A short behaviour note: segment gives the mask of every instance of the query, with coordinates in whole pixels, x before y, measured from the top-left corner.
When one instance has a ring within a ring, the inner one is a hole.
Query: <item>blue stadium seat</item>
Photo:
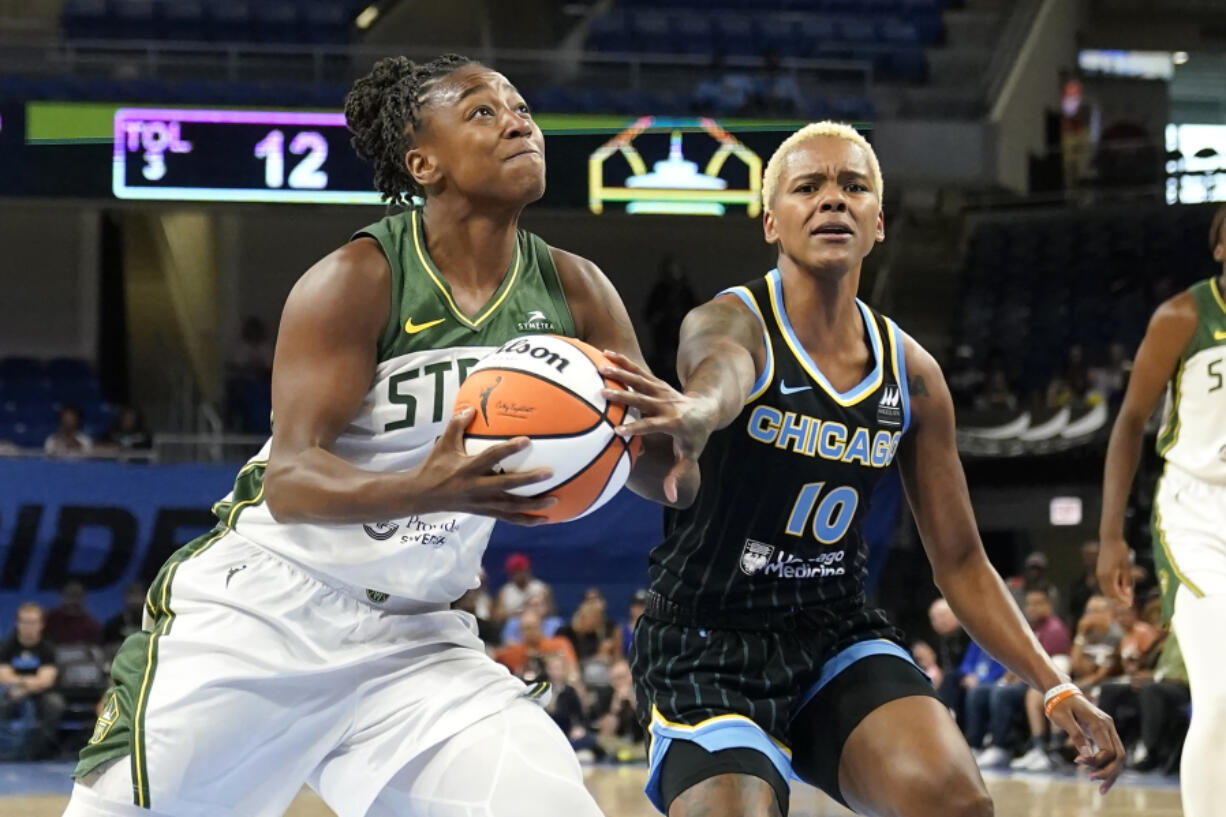
[[[633,21],[633,35],[635,50],[650,53],[658,53],[662,54],[673,53],[677,51],[677,44],[674,38],[672,23],[668,15],[656,12],[645,12],[635,15]]]
[[[328,0],[310,0],[301,6],[302,14],[304,39],[308,42],[319,44],[342,44],[348,41],[349,26],[353,18],[344,6]]]
[[[713,28],[716,48],[725,54],[735,56],[761,56],[763,49],[756,36],[752,18],[741,14],[723,14],[715,18]]]
[[[48,360],[43,368],[46,376],[54,380],[91,380],[95,377],[93,370],[88,362],[79,358],[59,357]]]
[[[773,51],[782,56],[798,56],[801,52],[798,27],[793,20],[785,18],[766,16],[758,24],[758,39],[764,51]]]
[[[88,39],[109,37],[113,35],[112,22],[107,0],[67,0],[63,6],[62,17],[62,27],[67,36],[74,39]]]
[[[710,17],[705,14],[689,12],[683,12],[676,15],[673,20],[676,47],[679,53],[694,55],[712,55],[714,51],[714,40]]]
[[[15,381],[40,379],[46,376],[45,362],[37,358],[20,356],[12,356],[0,359],[0,381]]]
[[[595,50],[607,52],[620,52],[632,50],[630,30],[626,15],[614,12],[593,20],[589,33],[588,43]]]
[[[155,17],[156,8],[153,0],[110,0],[114,31],[117,36],[123,39],[151,39],[156,36]]]
[[[858,43],[871,43],[877,41],[877,33],[871,20],[862,18],[849,18],[840,21],[836,27],[838,39],[845,42]]]
[[[895,19],[888,19],[878,25],[878,37],[881,41],[894,44],[915,45],[920,44],[920,33],[914,24]]]
[[[302,39],[299,11],[296,4],[287,0],[264,0],[253,5],[253,14],[255,30],[260,40],[271,43],[293,42]]]
[[[158,36],[165,39],[187,41],[197,41],[209,39],[211,31],[207,25],[203,0],[173,0],[163,4],[161,13],[156,20]]]
[[[206,24],[211,33],[210,39],[225,41],[243,41],[255,39],[255,30],[253,25],[251,8],[246,0],[212,0],[207,7],[208,16]]]

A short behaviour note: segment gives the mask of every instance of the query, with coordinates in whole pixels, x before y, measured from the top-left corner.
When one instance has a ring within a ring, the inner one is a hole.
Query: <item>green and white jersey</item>
[[[354,235],[376,238],[390,263],[392,275],[392,305],[389,322],[379,342],[376,368],[363,404],[331,451],[359,468],[379,472],[406,470],[422,463],[450,418],[459,385],[479,359],[509,340],[525,334],[546,333],[574,336],[575,328],[549,248],[541,238],[520,230],[511,264],[500,287],[477,315],[470,317],[458,309],[448,285],[427,254],[421,211],[416,209],[385,218]],[[441,512],[356,524],[277,523],[263,502],[263,476],[271,440],[238,474],[233,492],[213,508],[220,520],[245,538],[316,573],[367,591],[376,600],[383,593],[430,603],[449,602],[477,584],[481,560],[495,520],[462,513]]]
[[[1212,278],[1193,285],[1189,290],[1195,300],[1199,318],[1197,330],[1180,357],[1174,377],[1168,387],[1164,421],[1157,440],[1157,450],[1168,463],[1205,482],[1226,486],[1226,302],[1216,280]]]

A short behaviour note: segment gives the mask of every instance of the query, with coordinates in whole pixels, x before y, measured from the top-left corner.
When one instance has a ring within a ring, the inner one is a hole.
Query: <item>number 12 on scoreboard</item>
[[[289,150],[291,154],[306,155],[290,172],[288,181],[290,188],[321,190],[327,188],[327,173],[320,169],[328,155],[328,144],[322,135],[313,131],[303,131],[295,135],[290,144]],[[270,188],[281,188],[284,183],[284,133],[280,130],[272,130],[254,147],[254,155],[265,162],[265,185]]]

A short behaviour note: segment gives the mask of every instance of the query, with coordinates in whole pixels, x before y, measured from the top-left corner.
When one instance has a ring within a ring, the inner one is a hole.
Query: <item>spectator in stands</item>
[[[562,636],[545,637],[541,629],[541,617],[533,611],[525,610],[520,615],[521,642],[500,648],[495,655],[495,659],[506,666],[516,675],[522,675],[529,659],[536,657],[543,659],[553,652],[562,655],[567,662],[568,678],[577,673],[577,660],[571,642]]]
[[[558,635],[567,638],[573,646],[579,661],[584,664],[593,659],[603,661],[608,665],[621,656],[621,645],[617,625],[607,617],[604,596],[597,588],[589,588],[569,623],[558,630]]]
[[[142,584],[134,583],[128,585],[125,591],[123,610],[107,621],[103,628],[102,643],[113,653],[128,636],[141,630],[145,606],[146,589]]]
[[[636,714],[634,686],[629,665],[625,660],[619,660],[610,666],[608,687],[600,691],[590,719],[597,727],[599,745],[607,756],[622,762],[643,760],[646,756],[644,741],[645,731]]]
[[[1120,656],[1123,675],[1103,682],[1100,686],[1099,705],[1116,723],[1118,731],[1126,746],[1130,744],[1137,731],[1140,714],[1139,687],[1153,677],[1153,672],[1163,645],[1164,633],[1139,619],[1132,605],[1119,604],[1115,611],[1116,622],[1124,632],[1120,647]]]
[[[646,606],[648,595],[648,589],[639,589],[634,592],[629,603],[627,621],[621,625],[622,632],[621,641],[621,655],[628,655],[634,629]]]
[[[528,595],[524,603],[523,611],[531,611],[540,617],[542,633],[547,637],[551,637],[557,634],[564,624],[564,620],[559,616],[549,614],[547,599],[545,593],[533,593]],[[520,631],[520,617],[508,618],[501,631],[501,644],[506,645],[517,643],[521,640]]]
[[[988,719],[992,687],[1005,676],[1005,668],[972,640],[969,645],[959,668],[960,682],[966,693],[962,722],[964,733],[972,750],[984,748],[984,740],[988,733]]]
[[[1068,348],[1067,356],[1063,370],[1049,381],[1046,391],[1046,405],[1052,409],[1067,406],[1074,408],[1092,405],[1100,401],[1103,397],[1093,390],[1084,357],[1083,348],[1079,345],[1073,345]]]
[[[708,115],[730,115],[746,112],[751,105],[756,88],[756,83],[753,77],[744,71],[728,69],[725,64],[725,54],[721,51],[715,51],[709,66],[703,73],[704,79],[694,88],[693,101],[697,113]]]
[[[1007,374],[1002,368],[996,368],[989,373],[982,392],[974,398],[974,407],[980,411],[1007,412],[1015,412],[1019,403],[1017,397],[1011,387]]]
[[[82,418],[80,409],[73,405],[63,405],[59,411],[59,423],[57,429],[44,441],[44,453],[52,457],[70,457],[79,456],[90,452],[93,444],[91,438],[81,430]]]
[[[1009,763],[1011,768],[1034,771],[1050,770],[1054,764],[1044,745],[1048,724],[1042,710],[1042,695],[1022,684],[1018,687],[999,688],[992,702],[992,719],[990,728],[994,734],[1005,735],[1018,714],[1024,710],[1029,732],[1030,743],[1026,753]],[[1044,591],[1031,590],[1025,596],[1024,614],[1041,645],[1058,666],[1067,667],[1071,645],[1068,627],[1056,614],[1050,598]],[[998,763],[1008,759],[998,757]]]
[[[1147,771],[1162,765],[1169,774],[1177,766],[1182,742],[1188,726],[1187,712],[1190,698],[1186,667],[1175,635],[1171,634],[1165,639],[1155,668],[1152,672],[1140,671],[1131,677],[1138,690],[1138,702],[1140,713],[1140,737],[1129,754],[1128,764],[1138,771]]]
[[[59,646],[77,644],[100,645],[102,641],[102,627],[85,606],[85,589],[79,581],[69,581],[61,591],[60,605],[47,613],[46,620],[46,634],[48,639]]]
[[[960,344],[953,348],[949,356],[947,381],[956,406],[962,407],[971,405],[984,386],[985,380],[985,373],[981,367],[976,364],[974,350],[969,344]]]
[[[231,356],[229,363],[231,376],[239,378],[267,379],[271,374],[273,358],[273,348],[269,333],[263,321],[257,316],[248,316],[242,323],[239,340]]]
[[[943,679],[943,673],[937,658],[936,651],[926,642],[921,640],[911,643],[911,654],[914,660],[930,679],[934,687],[939,688]]]
[[[546,657],[544,664],[547,678],[552,688],[552,696],[546,709],[570,742],[581,760],[593,760],[597,746],[596,735],[589,730],[584,699],[585,695],[579,677],[568,675],[569,669],[566,660],[562,655],[555,653]]]
[[[503,622],[508,618],[519,615],[528,596],[543,593],[549,602],[548,606],[552,608],[552,592],[546,583],[532,575],[531,561],[527,555],[520,553],[512,553],[506,559],[504,565],[508,580],[499,591],[493,617],[496,622]]]
[[[936,636],[935,645],[943,677],[937,691],[940,698],[964,726],[964,702],[967,688],[962,683],[963,673],[961,667],[970,641],[944,598],[937,598],[930,606],[928,612],[930,624]]]
[[[1098,684],[1115,674],[1120,664],[1120,646],[1124,633],[1114,619],[1111,601],[1104,596],[1095,595],[1088,600],[1085,613],[1078,622],[1070,658],[1072,679],[1088,696],[1096,697]]]
[[[143,418],[139,410],[132,406],[121,406],[111,427],[98,441],[97,446],[100,451],[104,450],[109,453],[118,453],[149,450],[152,446],[152,437],[145,428]]]
[[[1127,375],[1132,366],[1123,343],[1116,341],[1109,345],[1105,364],[1089,368],[1089,376],[1091,388],[1114,406],[1120,402],[1127,382]]]
[[[501,628],[493,621],[487,617],[491,607],[488,603],[481,605],[483,591],[478,587],[467,591],[451,605],[455,608],[473,615],[476,622],[478,636],[482,641],[486,648],[487,653],[493,654],[494,650],[501,645]],[[481,614],[484,606],[485,615]]]
[[[1152,668],[1160,638],[1160,631],[1139,618],[1136,608],[1128,604],[1117,604],[1114,611],[1115,622],[1123,633],[1119,646],[1121,671],[1126,678],[1142,670]]]
[[[660,263],[655,281],[646,298],[644,317],[648,327],[651,345],[649,361],[652,370],[660,377],[676,385],[676,351],[678,347],[680,327],[685,316],[697,305],[698,301],[684,269],[675,257],[670,254],[664,256]]]
[[[1048,577],[1048,557],[1040,551],[1033,551],[1025,558],[1022,575],[1008,578],[1008,584],[1020,608],[1025,609],[1025,598],[1027,593],[1033,590],[1038,590],[1046,593],[1053,606],[1059,608],[1059,593],[1057,589]]]
[[[794,116],[800,111],[803,98],[794,72],[782,70],[779,52],[770,49],[764,55],[764,72],[758,84],[757,103],[758,110],[762,115],[779,116]]]
[[[40,759],[53,753],[59,721],[65,706],[64,700],[54,689],[58,673],[55,663],[54,648],[44,637],[44,616],[40,607],[33,603],[25,603],[17,610],[15,631],[0,650],[0,718],[8,720],[18,717],[26,706],[32,705],[36,713],[37,728],[27,739],[23,754],[30,759]]]
[[[1101,593],[1096,573],[1096,568],[1099,550],[1099,543],[1095,540],[1088,540],[1081,546],[1082,572],[1070,585],[1068,593],[1068,614],[1071,620],[1076,621],[1080,619],[1084,613],[1086,604],[1090,597]]]

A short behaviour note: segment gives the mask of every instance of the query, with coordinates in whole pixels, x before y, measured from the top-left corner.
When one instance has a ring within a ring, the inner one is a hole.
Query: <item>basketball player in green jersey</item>
[[[1222,741],[1226,731],[1226,656],[1221,633],[1226,620],[1226,209],[1222,207],[1213,218],[1208,239],[1213,257],[1223,268],[1221,274],[1197,283],[1161,304],[1154,313],[1136,355],[1127,390],[1109,442],[1104,473],[1098,576],[1102,590],[1125,604],[1133,601],[1130,552],[1124,538],[1124,513],[1139,459],[1145,425],[1165,392],[1167,399],[1165,419],[1156,446],[1165,463],[1153,500],[1152,528],[1155,564],[1162,593],[1163,617],[1172,624],[1186,660],[1192,703],[1192,716],[1183,754],[1180,783],[1185,816],[1204,817],[1221,813],[1226,767]]]
[[[466,457],[461,440],[472,410],[450,416],[460,381],[481,356],[522,334],[549,332],[577,337],[643,363],[622,299],[596,266],[517,228],[521,210],[545,191],[544,139],[522,98],[502,74],[450,54],[421,66],[402,58],[383,59],[348,94],[345,113],[359,154],[374,163],[376,187],[394,204],[417,196],[425,201],[368,227],[306,272],[290,293],[283,313],[273,369],[274,430],[270,442],[238,473],[232,493],[214,506],[217,528],[178,551],[160,572],[149,593],[145,630],[127,639],[117,655],[101,715],[74,775],[78,779],[66,815],[274,816],[282,814],[305,781],[342,817],[397,817],[421,814],[599,816],[568,742],[523,684],[485,654],[472,618],[449,604],[478,583],[481,560],[495,519],[530,525],[554,500],[513,496],[507,489],[539,482],[549,473],[493,474],[494,465],[529,442],[521,438]],[[693,495],[697,472],[675,459],[667,436],[649,441],[631,478],[632,487],[653,499]],[[698,403],[672,393],[682,406]]]
[[[1079,745],[1079,759],[1106,792],[1122,768],[1123,749],[1109,717],[1092,705],[1046,655],[983,551],[956,446],[953,403],[938,365],[920,345],[856,298],[862,260],[884,236],[881,170],[870,145],[850,126],[825,121],[806,126],[784,141],[766,166],[763,188],[765,239],[778,248],[778,268],[691,311],[682,325],[677,368],[687,395],[719,405],[699,458],[702,483],[692,506],[666,512],[667,536],[651,554],[651,593],[630,648],[638,705],[653,734],[647,792],[659,810],[673,817],[776,817],[787,814],[789,777],[810,782],[862,814],[880,817],[988,817],[994,809],[966,741],[882,612],[866,605],[866,547],[859,530],[864,498],[895,458],[938,586],[971,637],[1030,685],[1047,693],[1047,714]],[[678,433],[689,440],[694,415],[667,409],[676,397],[629,361],[619,357],[610,373],[634,391],[609,390],[610,398],[642,409],[645,419],[625,424],[629,433]]]

